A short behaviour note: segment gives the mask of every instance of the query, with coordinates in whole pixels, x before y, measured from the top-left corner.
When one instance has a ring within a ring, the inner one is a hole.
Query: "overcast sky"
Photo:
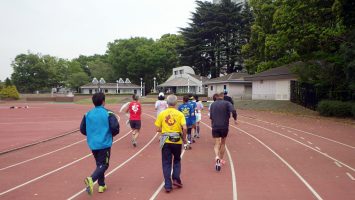
[[[71,59],[82,55],[105,54],[107,43],[119,39],[125,39],[137,36],[158,39],[162,35],[168,33],[177,33],[180,27],[186,27],[192,12],[194,12],[196,5],[194,0],[0,0],[0,80],[4,81],[6,77],[10,77],[13,71],[10,64],[18,54],[30,52],[35,53],[48,54],[55,57]]]

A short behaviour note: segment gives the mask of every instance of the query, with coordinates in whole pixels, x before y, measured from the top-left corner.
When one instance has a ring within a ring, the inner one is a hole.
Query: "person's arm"
[[[187,127],[185,123],[183,126],[182,124],[182,130],[183,134],[182,132],[182,138],[183,144],[187,144],[186,138],[187,132]]]
[[[237,114],[236,110],[233,105],[229,102],[228,103],[228,110],[231,114],[232,112],[232,116],[234,119],[236,125],[237,122]]]
[[[155,110],[157,110],[158,104],[159,101],[156,101],[155,104]]]
[[[156,132],[157,132],[161,133],[162,131],[162,123],[161,119],[160,114],[159,114],[154,124],[155,124],[156,128]]]
[[[84,115],[80,125],[80,132],[84,135],[86,136],[86,119],[85,115]]]
[[[113,137],[119,134],[120,128],[119,122],[118,121],[114,113],[110,112],[109,113],[109,127]]]

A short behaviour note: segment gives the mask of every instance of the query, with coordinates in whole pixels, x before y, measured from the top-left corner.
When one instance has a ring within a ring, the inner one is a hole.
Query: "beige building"
[[[206,85],[208,90],[208,97],[212,97],[215,93],[218,93],[226,91],[228,92],[228,96],[239,99],[251,99],[252,91],[252,85],[251,81],[246,80],[243,78],[249,75],[245,73],[232,73],[224,76],[218,77],[204,82],[204,85]]]
[[[80,87],[80,90],[82,94],[93,94],[98,92],[100,87],[101,91],[107,94],[141,94],[141,87],[137,85],[131,83],[129,79],[127,77],[125,81],[121,78],[115,83],[111,83],[97,84],[89,83]],[[142,89],[143,89],[144,92],[144,86]]]

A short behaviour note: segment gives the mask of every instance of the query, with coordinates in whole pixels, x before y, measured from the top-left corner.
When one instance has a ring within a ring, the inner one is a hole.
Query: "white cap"
[[[160,92],[158,96],[160,96],[164,97],[164,93],[162,92]]]

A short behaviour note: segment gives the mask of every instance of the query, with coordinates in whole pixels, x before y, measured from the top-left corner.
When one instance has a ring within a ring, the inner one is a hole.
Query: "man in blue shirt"
[[[184,114],[186,122],[187,130],[187,135],[188,145],[191,145],[192,142],[191,131],[195,121],[194,117],[193,119],[194,113],[194,108],[190,105],[188,101],[189,101],[189,97],[188,96],[184,96],[183,99],[183,104],[181,104],[178,108],[178,110]]]
[[[196,129],[196,113],[197,105],[193,95],[191,94],[189,94],[188,97],[189,98],[188,103],[193,109],[193,112],[191,118],[192,122],[192,126],[191,133],[193,128],[194,130],[194,135],[198,134],[195,132],[197,132]],[[192,143],[195,143],[195,139],[193,137],[192,139]]]
[[[119,133],[119,124],[117,119],[114,113],[104,108],[105,102],[105,95],[102,93],[95,93],[92,98],[92,101],[95,107],[85,114],[83,118],[80,126],[80,130],[82,134],[87,136],[87,141],[88,145],[91,150],[96,162],[96,168],[92,175],[84,179],[86,186],[86,190],[89,195],[93,195],[93,184],[97,179],[99,185],[98,192],[101,193],[107,189],[107,185],[105,183],[105,177],[104,172],[108,169],[109,165],[110,154],[112,143],[113,137]]]

